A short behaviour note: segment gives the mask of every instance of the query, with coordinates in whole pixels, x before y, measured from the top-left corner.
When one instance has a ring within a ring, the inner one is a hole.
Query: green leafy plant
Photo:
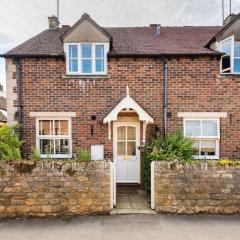
[[[40,151],[33,147],[32,146],[29,158],[34,161],[39,161],[41,159],[40,155]]]
[[[89,150],[84,148],[79,148],[79,149],[76,155],[76,160],[79,161],[84,161],[86,162],[91,161],[91,155]]]
[[[191,140],[183,136],[182,132],[176,132],[161,138],[158,137],[153,139],[150,143],[145,146],[143,166],[143,179],[146,190],[150,191],[151,168],[151,161],[173,161],[186,162],[190,163],[194,162],[193,157],[193,153],[194,153]]]
[[[21,149],[20,151],[23,142],[19,140],[19,135],[18,137],[17,131],[19,127],[18,125],[10,126],[9,126],[6,124],[4,124],[0,129],[0,160],[8,160],[6,161],[20,160],[21,158]]]

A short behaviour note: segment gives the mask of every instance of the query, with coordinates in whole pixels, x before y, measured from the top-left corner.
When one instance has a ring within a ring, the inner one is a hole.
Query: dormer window
[[[230,37],[220,42],[220,51],[224,53],[224,54],[221,59],[221,63],[220,68],[222,74],[240,74],[240,41],[235,41],[233,36]]]
[[[109,43],[65,43],[66,62],[67,74],[72,75],[102,75],[107,74],[107,54],[109,46]]]

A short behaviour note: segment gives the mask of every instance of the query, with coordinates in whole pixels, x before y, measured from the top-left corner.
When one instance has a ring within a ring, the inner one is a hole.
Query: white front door
[[[116,183],[140,183],[140,149],[139,151],[140,143],[140,122],[134,123],[114,122],[113,141],[114,158],[116,169]]]

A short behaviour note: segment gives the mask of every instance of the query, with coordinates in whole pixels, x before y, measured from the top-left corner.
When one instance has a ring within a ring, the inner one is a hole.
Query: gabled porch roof
[[[137,103],[133,98],[129,96],[129,90],[127,85],[126,96],[103,118],[103,123],[109,123],[118,119],[118,115],[122,110],[127,109],[131,109],[135,111],[138,115],[139,116],[139,120],[145,122],[143,123],[149,124],[154,122],[154,119]]]

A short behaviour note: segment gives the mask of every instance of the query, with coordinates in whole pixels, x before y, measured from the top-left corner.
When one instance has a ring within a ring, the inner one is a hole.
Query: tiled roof
[[[156,35],[156,25],[151,27],[140,27],[118,28],[105,28],[113,37],[113,48],[111,54],[144,54],[148,55],[169,54],[211,54],[215,53],[211,50],[204,47],[215,33],[219,31],[220,27],[161,27],[161,31],[159,36]]]
[[[111,28],[102,28],[112,36],[112,48],[109,55],[210,55],[219,54],[215,52],[205,47],[205,46],[209,41],[221,28],[216,26],[200,26],[178,27],[161,27],[161,32],[159,36],[155,35],[156,26],[152,26],[148,27],[133,27]],[[61,37],[69,28],[65,27],[63,28],[46,30],[17,47],[2,55],[6,57],[9,56],[63,56],[63,45]]]
[[[7,122],[7,119],[5,115],[0,111],[0,123],[3,122]]]

